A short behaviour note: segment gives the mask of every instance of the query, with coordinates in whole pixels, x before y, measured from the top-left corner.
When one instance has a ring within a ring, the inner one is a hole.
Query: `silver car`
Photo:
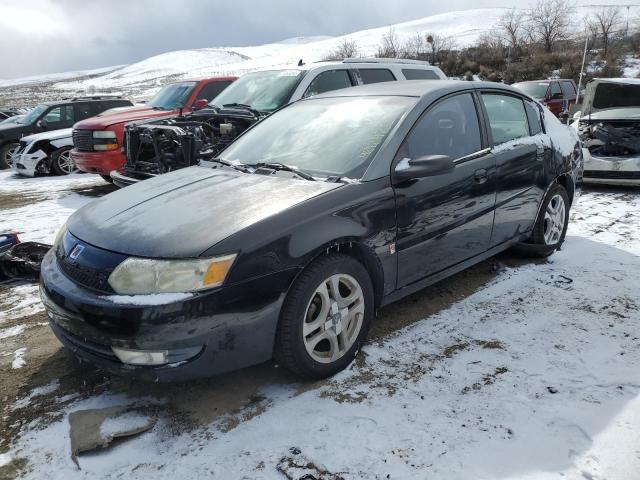
[[[73,147],[72,132],[70,128],[29,135],[22,138],[19,145],[11,157],[11,168],[18,174],[31,177],[38,175],[54,174],[59,175],[66,175],[76,171],[76,167],[70,155],[70,151]]]
[[[590,152],[590,158],[585,156],[585,168],[583,181],[587,183],[617,185],[640,185],[640,79],[617,78],[615,79],[597,79],[588,84],[583,102],[575,116],[573,126],[578,130],[583,144]]]

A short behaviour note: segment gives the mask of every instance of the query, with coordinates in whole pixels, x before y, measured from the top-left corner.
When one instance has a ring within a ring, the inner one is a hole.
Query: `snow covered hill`
[[[297,63],[301,59],[308,63],[321,60],[345,40],[356,41],[360,56],[375,56],[383,37],[392,27],[399,40],[403,42],[418,34],[433,34],[453,38],[457,47],[464,47],[475,43],[481,35],[495,28],[499,19],[505,12],[507,8],[479,8],[470,10],[449,12],[402,23],[364,30],[337,37],[318,36],[310,37],[298,37],[264,45],[239,47],[225,46],[167,52],[127,66],[112,67],[96,70],[63,73],[0,81],[0,98],[29,97],[25,92],[37,90],[39,85],[47,86],[30,99],[99,92],[118,92],[139,99],[150,96],[167,82],[187,78],[223,75],[239,75],[256,69],[280,67]],[[596,7],[580,7],[576,16],[581,17]]]

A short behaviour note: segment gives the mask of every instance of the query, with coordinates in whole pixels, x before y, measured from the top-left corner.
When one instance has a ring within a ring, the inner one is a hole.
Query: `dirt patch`
[[[119,190],[116,186],[105,181],[104,184],[87,187],[70,188],[69,191],[83,196],[95,198],[100,197],[117,190]]]
[[[33,193],[0,193],[0,210],[4,210],[15,209],[45,200],[48,198],[46,195]]]
[[[277,470],[281,473],[289,480],[344,480],[344,477],[337,473],[332,473],[325,468],[318,465],[308,458],[296,447],[292,447],[289,451],[289,454],[281,459],[276,466]]]

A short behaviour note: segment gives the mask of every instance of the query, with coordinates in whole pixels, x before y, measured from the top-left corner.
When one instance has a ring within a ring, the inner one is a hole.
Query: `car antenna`
[[[299,68],[300,67],[305,65],[305,62],[304,64],[303,59],[300,59],[298,63]]]

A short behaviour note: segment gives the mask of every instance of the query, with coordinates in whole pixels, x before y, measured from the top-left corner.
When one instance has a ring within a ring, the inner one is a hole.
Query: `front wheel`
[[[10,168],[12,164],[12,158],[18,149],[20,144],[16,142],[6,144],[0,148],[0,170]]]
[[[63,147],[57,150],[51,154],[51,167],[55,174],[61,176],[70,174],[78,170],[70,154],[72,147],[68,146],[69,147]]]
[[[536,255],[545,257],[550,255],[561,247],[564,242],[568,227],[570,203],[568,195],[564,187],[558,184],[554,184],[547,193],[543,202],[534,227],[531,239],[532,244],[542,247]]]
[[[368,273],[361,263],[352,257],[340,254],[333,254],[317,260],[302,272],[290,290],[282,308],[276,337],[275,354],[276,360],[285,367],[302,377],[316,379],[328,377],[346,368],[358,352],[366,336],[373,317],[374,304],[372,283]]]

